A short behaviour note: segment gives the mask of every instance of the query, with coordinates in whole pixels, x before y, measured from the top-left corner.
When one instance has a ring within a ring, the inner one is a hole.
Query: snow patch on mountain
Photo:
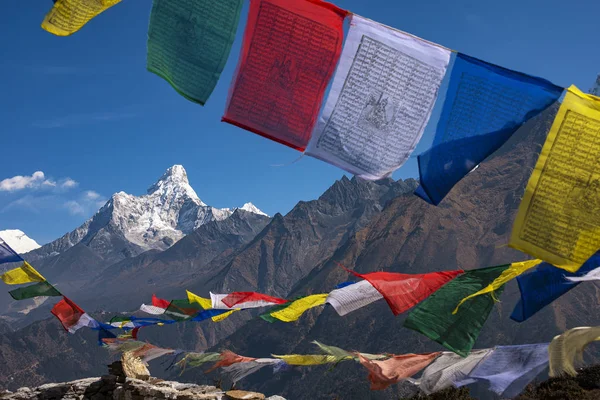
[[[12,229],[10,230],[4,230],[0,231],[0,238],[6,242],[10,247],[18,253],[22,254],[26,253],[30,251],[41,247],[36,241],[28,237],[23,231],[16,229]]]

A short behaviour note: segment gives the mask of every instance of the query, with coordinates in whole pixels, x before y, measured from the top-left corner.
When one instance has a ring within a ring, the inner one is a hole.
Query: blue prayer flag
[[[21,262],[25,260],[21,257],[5,242],[0,238],[0,264],[15,262]]]
[[[420,185],[415,194],[431,204],[438,205],[453,187],[457,183],[485,159],[502,146],[521,125],[547,108],[559,98],[564,89],[546,80],[496,66],[460,53],[458,53],[453,66],[444,104],[437,126],[432,147],[418,157]]]
[[[193,318],[190,320],[193,321],[199,322],[205,320],[231,311],[232,310],[226,309],[209,309],[203,311],[199,313]]]
[[[521,294],[521,298],[516,305],[510,318],[518,322],[523,322],[535,314],[544,307],[549,304],[575,287],[582,282],[571,282],[564,277],[573,277],[583,275],[596,268],[600,265],[600,251],[586,261],[576,273],[571,273],[565,270],[557,268],[546,262],[540,264],[530,271],[517,277],[517,280]]]

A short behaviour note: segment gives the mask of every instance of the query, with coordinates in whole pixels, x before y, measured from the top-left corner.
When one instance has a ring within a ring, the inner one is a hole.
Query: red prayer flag
[[[76,325],[81,317],[85,312],[78,306],[69,299],[63,296],[63,299],[60,301],[52,308],[51,313],[59,319],[65,330],[69,331],[69,327],[70,328]]]
[[[434,359],[438,357],[441,352],[424,354],[409,354],[394,356],[386,360],[379,361],[377,360],[369,360],[358,353],[359,361],[369,372],[368,378],[371,383],[371,390],[382,390],[393,384],[397,383],[412,376],[431,363]]]
[[[350,270],[342,266],[349,272],[366,280],[381,293],[390,307],[394,315],[399,315],[425,299],[448,282],[464,272],[463,270],[445,271],[422,274],[410,274],[383,272],[378,272],[363,274]]]
[[[220,367],[226,367],[237,363],[246,362],[250,362],[256,360],[256,358],[247,357],[236,354],[228,350],[224,350],[220,355],[219,359],[210,369],[205,372],[208,373]]]
[[[234,307],[236,305],[243,305],[244,303],[255,302],[262,302],[274,304],[283,304],[288,302],[288,300],[280,298],[269,296],[265,294],[254,292],[234,292],[225,297],[221,301],[230,308]]]
[[[330,3],[320,0],[250,0],[250,9],[235,80],[231,86],[227,107],[222,120],[303,152],[309,140],[320,109],[325,90],[333,73],[341,52],[343,37],[343,21],[348,12]]]
[[[153,293],[152,300],[152,304],[153,306],[161,308],[166,309],[169,307],[170,303],[171,302],[164,299],[159,298],[154,294]]]

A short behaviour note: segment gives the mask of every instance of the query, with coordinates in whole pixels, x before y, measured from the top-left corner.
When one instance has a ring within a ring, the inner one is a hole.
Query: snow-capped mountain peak
[[[28,237],[25,233],[20,230],[16,229],[12,229],[10,230],[4,230],[0,231],[0,238],[4,241],[15,251],[20,254],[24,254],[30,251],[41,247],[36,241]]]
[[[166,197],[173,196],[187,196],[193,201],[197,202],[198,205],[206,206],[206,204],[202,202],[192,187],[190,186],[186,171],[182,165],[175,165],[167,169],[167,170],[160,178],[160,179],[147,190],[148,195],[158,195]]]
[[[265,216],[269,216],[268,215],[259,209],[253,204],[250,202],[246,203],[241,207],[242,210],[256,214]]]

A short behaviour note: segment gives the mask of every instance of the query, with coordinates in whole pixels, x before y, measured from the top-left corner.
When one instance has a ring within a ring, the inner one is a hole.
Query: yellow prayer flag
[[[212,303],[210,299],[204,298],[197,295],[191,292],[186,290],[187,295],[188,297],[188,301],[191,303],[197,303],[205,310],[211,309],[212,307]]]
[[[46,279],[34,269],[31,265],[24,261],[22,265],[14,269],[8,271],[1,275],[0,278],[4,283],[12,285],[13,284],[21,284],[35,282],[42,282]]]
[[[586,260],[600,248],[600,98],[582,92],[572,85],[567,92],[548,135],[529,181],[515,220],[509,245],[515,248],[570,272],[576,272]]]
[[[291,322],[296,320],[306,311],[311,308],[324,304],[328,295],[329,294],[316,294],[305,297],[299,299],[294,301],[288,306],[278,311],[274,312],[270,314],[272,317],[280,320],[286,322]]]
[[[273,357],[284,360],[288,365],[299,365],[303,366],[314,365],[319,365],[338,362],[344,359],[352,359],[351,356],[343,358],[338,357],[330,355],[303,355],[293,354],[291,355],[272,355]]]
[[[535,260],[531,260],[513,263],[510,264],[509,268],[505,269],[494,281],[484,288],[475,293],[463,298],[452,313],[453,315],[457,313],[460,306],[466,301],[477,296],[491,292],[493,297],[493,292],[508,282],[530,269],[541,263],[542,261],[536,258]]]
[[[76,32],[84,26],[90,20],[122,0],[57,0],[53,7],[47,15],[41,25],[43,29],[58,36],[67,36]]]
[[[212,304],[211,299],[201,297],[191,292],[186,290],[187,295],[189,303],[197,303],[205,310],[212,309]],[[236,309],[231,310],[231,311],[215,316],[211,318],[213,322],[220,322],[230,316],[234,312],[240,310]]]

